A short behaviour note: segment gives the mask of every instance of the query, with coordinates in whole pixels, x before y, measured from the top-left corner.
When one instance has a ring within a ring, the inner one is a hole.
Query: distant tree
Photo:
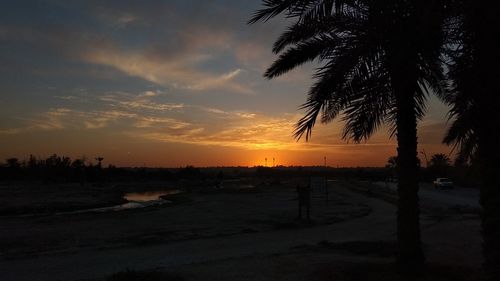
[[[397,166],[397,156],[393,156],[389,157],[386,165],[384,166],[387,168],[395,169]]]
[[[429,164],[426,170],[427,176],[431,178],[429,179],[434,179],[438,177],[446,177],[450,176],[451,170],[451,160],[446,154],[440,153],[431,156],[431,158],[429,162]]]
[[[77,170],[83,169],[85,165],[84,160],[85,159],[76,159],[71,163],[71,167],[75,169],[79,169]]]
[[[203,175],[200,170],[200,169],[195,167],[191,165],[189,165],[185,167],[180,169],[177,173],[177,175],[179,178],[186,179],[203,179]]]
[[[440,153],[432,155],[432,156],[429,162],[430,165],[428,166],[433,167],[450,167],[451,165],[451,161],[449,157],[446,154]]]
[[[389,181],[392,181],[397,178],[397,156],[392,156],[390,157],[389,157],[385,166],[387,168],[390,170]]]
[[[39,161],[36,157],[31,154],[30,155],[27,163],[27,167],[30,169],[35,169],[39,167],[40,165]]]
[[[8,158],[7,160],[6,158],[6,163],[7,167],[13,169],[17,169],[21,167],[21,163],[20,163],[18,158]]]
[[[59,164],[61,168],[69,168],[72,162],[70,157],[63,156],[60,161]]]
[[[50,156],[45,160],[45,167],[50,168],[54,168],[58,166],[60,166],[61,158],[56,154],[54,154]]]
[[[100,168],[98,169],[102,168],[102,161],[105,159],[102,157],[97,157],[94,159],[98,161],[97,167]]]

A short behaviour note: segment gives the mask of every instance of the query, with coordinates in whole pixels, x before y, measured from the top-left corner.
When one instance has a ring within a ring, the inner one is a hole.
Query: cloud
[[[99,97],[99,100],[108,103],[105,105],[109,106],[119,108],[126,110],[140,110],[165,111],[169,111],[184,108],[184,104],[178,103],[164,103],[151,100],[159,94],[150,91],[146,91],[138,95],[131,95],[127,93],[119,92],[112,92],[105,95]]]
[[[9,128],[5,129],[0,129],[0,135],[16,135],[24,131],[23,128]]]
[[[130,138],[141,138],[156,142],[180,143],[204,146],[230,147],[248,150],[260,150],[265,149],[303,151],[327,151],[332,148],[337,149],[346,145],[340,138],[339,134],[331,131],[339,131],[340,123],[334,123],[328,126],[319,126],[315,128],[313,140],[309,143],[297,142],[293,139],[292,134],[295,122],[300,118],[300,114],[277,114],[272,116],[261,113],[242,110],[226,110],[218,108],[195,105],[158,102],[162,97],[156,91],[145,91],[137,94],[122,92],[110,92],[93,98],[101,103],[101,109],[95,110],[72,109],[64,107],[50,109],[34,118],[27,119],[28,125],[23,128],[13,128],[0,131],[1,134],[16,134],[31,130],[93,130],[104,129],[122,134]],[[395,145],[380,137],[372,140],[371,145],[384,146]]]
[[[438,144],[442,143],[443,138],[444,138],[447,127],[446,122],[427,121],[429,122],[422,122],[418,128],[419,140],[418,140],[420,144]]]
[[[199,91],[214,89],[220,89],[233,92],[248,94],[254,92],[243,84],[235,81],[235,79],[242,71],[242,69],[234,69],[226,73],[220,74],[209,72],[203,72],[197,69],[196,65],[206,60],[209,55],[183,54],[173,59],[161,61],[155,59],[140,51],[131,51],[112,46],[108,47],[104,46],[103,48],[89,50],[80,55],[84,60],[91,63],[109,66],[121,71],[131,76],[136,76],[157,84],[181,89]]]
[[[205,146],[231,147],[249,150],[260,150],[264,149],[285,150],[320,150],[324,151],[333,147],[340,147],[346,145],[339,139],[322,139],[327,142],[311,142],[309,143],[297,142],[292,138],[292,131],[298,116],[287,114],[275,117],[254,113],[241,115],[239,113],[215,110],[209,108],[208,110],[213,113],[231,117],[230,121],[226,122],[223,127],[211,127],[206,124],[191,124],[178,130],[165,129],[159,130],[140,132],[142,133],[130,132],[127,134],[132,137],[148,139],[154,141],[191,144]],[[376,145],[386,145],[380,143]]]
[[[133,125],[134,127],[139,128],[148,128],[161,126],[165,126],[170,129],[175,130],[182,129],[187,127],[191,124],[190,123],[181,121],[175,119],[169,118],[147,117],[142,117],[137,119],[137,120]]]
[[[98,15],[99,18],[105,23],[113,27],[118,28],[125,28],[131,24],[137,21],[137,17],[134,15],[130,13],[126,12],[112,11],[108,10],[104,11],[103,9]]]
[[[13,135],[20,134],[26,132],[44,130],[42,131],[61,130],[66,128],[65,121],[72,111],[66,108],[58,108],[54,109],[51,109],[38,116],[34,118],[26,118],[22,117],[17,119],[24,121],[25,125],[17,128],[12,128],[0,129],[0,134],[9,135]]]
[[[94,65],[106,66],[127,75],[141,78],[159,85],[190,91],[220,90],[235,93],[251,94],[255,93],[245,71],[255,71],[253,64],[263,65],[267,58],[259,56],[264,52],[263,42],[244,37],[253,33],[267,33],[270,28],[256,27],[250,29],[245,23],[245,17],[250,15],[248,4],[226,1],[222,4],[192,2],[197,9],[188,8],[182,1],[169,1],[165,3],[105,3],[91,1],[87,4],[83,3],[64,4],[50,3],[52,10],[64,9],[69,14],[73,13],[82,17],[81,21],[75,22],[71,21],[71,25],[60,24],[65,22],[62,18],[55,22],[40,15],[44,22],[35,26],[32,22],[0,24],[0,38],[10,42],[36,44],[39,57],[45,55],[41,50],[49,51],[52,55],[72,60],[77,60]]]
[[[144,92],[140,94],[139,93],[139,97],[154,97],[158,95],[158,93],[151,91],[146,91]]]

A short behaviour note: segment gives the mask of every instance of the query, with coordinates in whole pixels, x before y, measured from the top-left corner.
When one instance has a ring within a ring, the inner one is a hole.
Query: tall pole
[[[273,167],[275,167],[275,157],[273,157]]]
[[[265,159],[265,167],[267,167],[267,156]]]
[[[324,179],[325,177],[325,187],[326,201],[327,206],[328,204],[329,199],[328,186],[327,171],[327,167],[326,156],[324,156],[324,163],[325,175]]]
[[[419,153],[423,154],[426,162],[425,165],[426,163],[426,168],[427,168],[429,163],[427,157],[425,150],[424,149]]]

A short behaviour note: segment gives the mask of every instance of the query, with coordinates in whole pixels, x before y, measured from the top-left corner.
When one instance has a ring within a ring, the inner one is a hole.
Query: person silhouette
[[[299,185],[301,184],[297,185],[298,201],[298,218],[302,220],[302,210],[305,206],[306,210],[306,216],[307,220],[310,220],[310,185]]]

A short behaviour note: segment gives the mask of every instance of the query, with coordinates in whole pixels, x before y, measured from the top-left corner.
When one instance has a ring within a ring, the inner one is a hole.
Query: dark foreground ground
[[[97,213],[61,213],[54,201],[65,202],[67,211],[79,208],[122,202],[121,195],[134,184],[96,187],[89,192],[79,191],[82,196],[74,195],[78,187],[68,188],[62,193],[38,192],[38,210],[22,204],[25,193],[12,191],[12,186],[2,185],[4,210],[12,210],[12,204],[25,211],[7,212],[0,217],[0,280],[262,280],[409,280],[395,273],[393,264],[395,251],[395,195],[391,186],[384,183],[350,182],[329,181],[329,200],[319,194],[313,198],[312,221],[297,220],[297,200],[294,181],[262,184],[241,181],[225,184],[223,189],[201,188],[191,184],[186,188],[180,187],[181,183],[142,184],[141,189],[180,188],[186,191],[169,199],[172,203],[132,210]],[[481,264],[479,210],[476,203],[477,193],[472,189],[434,190],[424,185],[422,189],[422,233],[428,264],[427,274],[414,280],[480,280]],[[51,207],[44,210],[44,202]],[[97,187],[106,191],[96,192]]]

